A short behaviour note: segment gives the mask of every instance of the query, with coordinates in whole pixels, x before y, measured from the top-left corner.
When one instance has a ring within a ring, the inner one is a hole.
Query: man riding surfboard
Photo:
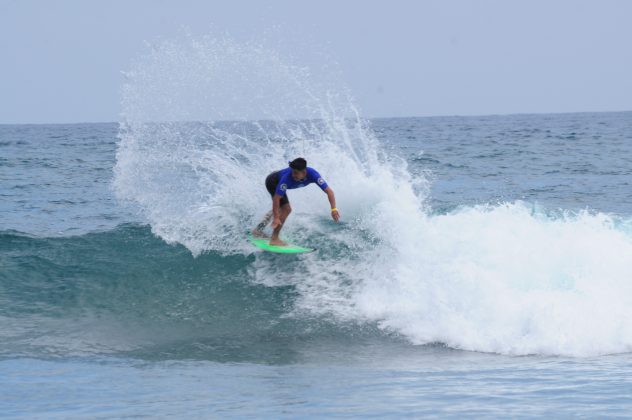
[[[299,157],[289,163],[289,167],[273,172],[266,177],[265,185],[272,198],[272,209],[257,226],[252,232],[253,236],[264,237],[263,230],[272,218],[272,227],[273,231],[270,240],[270,245],[284,246],[288,244],[279,239],[279,234],[284,223],[292,210],[287,195],[287,190],[303,187],[311,183],[316,183],[327,195],[331,209],[331,216],[334,221],[338,222],[340,215],[336,207],[336,202],[334,192],[316,170],[307,166],[307,161],[303,158]]]

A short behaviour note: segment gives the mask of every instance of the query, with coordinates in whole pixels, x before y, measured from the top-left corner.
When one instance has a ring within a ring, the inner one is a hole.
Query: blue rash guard
[[[329,186],[316,170],[310,167],[306,168],[307,173],[305,178],[299,181],[295,181],[292,177],[292,170],[290,167],[278,171],[279,181],[274,192],[281,196],[286,196],[286,189],[294,189],[303,187],[311,183],[316,183],[323,191]]]

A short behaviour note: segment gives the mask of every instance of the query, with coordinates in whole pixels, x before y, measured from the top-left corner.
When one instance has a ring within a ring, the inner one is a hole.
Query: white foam
[[[290,193],[295,211],[284,230],[286,235],[307,239],[320,249],[319,253],[283,262],[265,255],[258,255],[251,273],[254,280],[271,285],[294,283],[301,294],[294,313],[329,315],[341,319],[378,322],[383,328],[402,334],[415,344],[441,342],[456,348],[510,354],[548,354],[591,355],[631,351],[632,345],[632,242],[628,221],[616,220],[607,215],[586,213],[549,215],[524,202],[482,207],[466,207],[446,215],[432,215],[424,206],[425,178],[412,179],[401,159],[384,155],[366,122],[360,118],[343,87],[315,82],[306,69],[286,64],[277,53],[258,44],[242,44],[227,40],[185,38],[156,46],[134,64],[123,92],[123,116],[114,186],[120,199],[135,203],[159,236],[171,243],[182,243],[196,255],[209,250],[227,253],[251,253],[242,236],[269,208],[270,199],[262,184],[266,174],[283,166],[286,160],[303,154],[324,176],[336,192],[344,224],[335,227],[328,219],[328,202],[316,186]],[[249,119],[255,117],[269,121],[231,126],[210,121],[184,124],[173,121],[204,121],[222,119]]]
[[[583,214],[552,219],[522,203],[515,203],[492,207],[466,208],[445,216],[421,217],[395,222],[406,226],[406,234],[393,239],[398,244],[386,267],[377,268],[377,275],[367,279],[354,297],[358,312],[370,319],[379,320],[382,326],[399,331],[416,343],[441,342],[461,349],[516,354],[554,354],[587,355],[629,351],[632,345],[632,239],[614,227],[612,218],[604,215]]]

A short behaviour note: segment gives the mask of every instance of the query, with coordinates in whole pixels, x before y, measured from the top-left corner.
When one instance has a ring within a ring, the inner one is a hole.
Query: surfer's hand
[[[336,222],[338,222],[340,217],[338,210],[333,210],[331,213],[332,219]]]
[[[279,218],[275,218],[272,223],[271,227],[273,228],[271,229],[275,229],[280,226],[281,226],[281,222]]]

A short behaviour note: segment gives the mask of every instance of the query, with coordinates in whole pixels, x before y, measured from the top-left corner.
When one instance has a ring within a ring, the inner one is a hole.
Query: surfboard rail
[[[255,246],[265,251],[284,254],[310,253],[317,250],[313,248],[304,247],[289,243],[287,246],[269,245],[269,238],[260,238],[249,235],[249,241]]]

